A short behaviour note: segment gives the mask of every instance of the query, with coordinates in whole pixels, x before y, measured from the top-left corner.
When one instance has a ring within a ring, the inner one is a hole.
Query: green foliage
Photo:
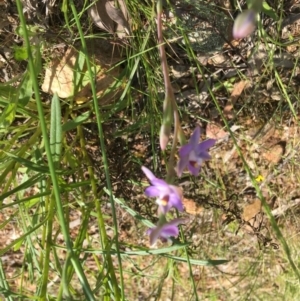
[[[22,46],[14,46],[14,56],[17,61],[20,61],[28,59],[27,48],[28,47]]]
[[[275,21],[279,21],[280,19],[280,18],[275,11],[275,10],[270,7],[266,1],[263,1],[262,10],[263,13],[270,17]]]
[[[32,83],[29,72],[25,72],[21,81],[19,85],[18,89],[14,90],[13,87],[10,92],[10,85],[3,85],[1,91],[8,91],[8,94],[4,92],[5,98],[8,102],[3,111],[0,117],[0,129],[6,129],[12,124],[15,119],[16,113],[17,113],[18,105],[25,107],[28,103],[31,97],[32,93]]]

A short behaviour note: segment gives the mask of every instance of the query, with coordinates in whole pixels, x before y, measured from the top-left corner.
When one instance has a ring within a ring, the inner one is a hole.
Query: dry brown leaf
[[[245,88],[249,83],[247,80],[242,80],[234,85],[230,98],[225,107],[223,112],[224,112],[225,117],[229,118],[230,119],[234,117],[232,111],[234,105],[242,93]]]
[[[236,101],[243,91],[245,87],[246,87],[249,82],[246,80],[242,80],[244,81],[241,81],[235,84],[233,90],[231,94],[231,99],[232,101]]]
[[[52,94],[57,93],[60,98],[66,98],[72,96],[73,90],[73,75],[76,58],[75,51],[70,47],[65,54],[62,59],[54,59],[46,69],[44,80],[42,87],[43,92]]]
[[[120,88],[113,89],[108,93],[104,95],[104,93],[109,86],[114,82],[114,76],[117,76],[118,71],[114,69],[108,73],[104,71],[97,74],[96,81],[96,91],[98,98],[99,98],[102,105],[107,104],[114,100],[115,99],[119,96],[121,92]],[[75,95],[75,101],[78,102],[81,100],[84,102],[88,99],[92,97],[91,83],[88,83],[80,92]]]
[[[52,94],[56,93],[61,98],[67,98],[73,96],[74,90],[74,73],[75,65],[79,52],[74,48],[70,47],[63,56],[62,58],[56,58],[45,68],[46,70],[43,84],[42,85],[42,90],[47,93]],[[107,70],[109,66],[108,61],[110,59],[95,52],[94,56],[95,62],[100,68],[95,80],[96,86],[96,91],[97,95],[100,99],[101,104],[106,104],[110,102],[120,93],[121,89],[112,89],[112,91],[104,95],[103,95],[107,88],[114,82],[114,78],[119,74],[119,68],[114,68],[108,72]],[[90,82],[74,95],[74,100],[78,103],[86,102],[92,95]]]
[[[274,145],[267,151],[262,154],[262,155],[265,159],[271,163],[276,164],[281,160],[284,150],[282,145],[278,144]]]
[[[105,5],[105,6],[107,13],[112,20],[118,24],[116,31],[117,33],[119,32],[123,32],[124,29],[127,35],[130,35],[130,26],[125,16],[126,14],[128,19],[128,16],[126,6],[123,0],[121,0],[120,3],[122,9],[117,8],[113,6],[113,2],[111,1],[107,1]]]
[[[254,202],[245,206],[243,212],[242,216],[243,220],[247,222],[254,218],[259,212],[261,212],[262,207],[261,202],[259,199],[256,199]]]
[[[224,131],[220,125],[216,124],[209,123],[207,126],[206,130],[206,134],[207,138],[216,139],[222,139],[229,135],[228,134],[228,133]]]
[[[118,7],[115,6],[115,1],[103,0],[97,0],[89,9],[89,13],[91,18],[95,24],[97,26],[102,29],[111,33],[115,33],[116,32],[120,39],[127,35],[130,35],[129,14],[124,0],[118,0]]]
[[[203,207],[197,205],[195,201],[191,199],[189,199],[183,198],[183,204],[186,212],[189,214],[195,215],[201,213],[203,211]]]
[[[98,0],[90,7],[88,12],[89,12],[91,19],[94,21],[95,25],[102,29],[111,33],[115,32],[115,25],[113,21],[109,16],[107,12],[105,7],[107,0]]]

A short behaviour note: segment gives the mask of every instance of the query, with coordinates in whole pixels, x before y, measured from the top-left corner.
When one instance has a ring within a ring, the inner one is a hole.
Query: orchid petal
[[[155,179],[151,181],[151,184],[154,186],[156,186],[161,189],[165,189],[168,190],[169,188],[169,186],[164,180],[156,178]]]
[[[168,212],[171,208],[172,207],[170,203],[169,202],[165,205],[159,204],[158,209],[158,213],[159,215],[162,214],[164,215],[168,213]]]
[[[149,235],[150,241],[150,245],[153,246],[159,237],[162,241],[163,240],[167,239],[172,236],[177,237],[179,233],[179,231],[177,227],[178,225],[183,223],[187,220],[182,218],[177,218],[163,225],[148,229],[146,233]]]
[[[160,237],[161,229],[161,227],[155,227],[157,228],[152,228],[147,231],[149,235],[150,241],[150,246],[153,246],[158,238]]]
[[[196,146],[199,141],[201,132],[200,129],[200,128],[201,127],[197,126],[194,131],[191,137],[190,136],[189,144],[193,146],[194,147]]]
[[[160,236],[166,238],[173,236],[174,237],[178,236],[179,232],[179,230],[177,226],[173,225],[167,225],[163,226],[160,232]]]
[[[149,197],[157,197],[157,202],[159,206],[159,212],[165,214],[173,207],[174,207],[181,211],[183,210],[182,199],[182,190],[178,187],[170,185],[163,180],[156,178],[152,172],[146,167],[142,167],[142,169],[145,174],[150,181],[152,185],[145,189],[145,194]]]
[[[170,206],[174,207],[180,211],[183,211],[183,205],[181,199],[180,197],[179,199],[179,196],[175,194],[171,194],[170,197],[169,202]]]
[[[209,153],[207,152],[202,152],[198,155],[199,157],[199,159],[200,157],[202,161],[209,160],[211,159],[211,157]]]
[[[187,144],[183,146],[179,149],[179,155],[180,157],[184,156],[188,156],[188,155],[193,149],[193,145],[189,144]]]
[[[148,178],[150,182],[154,180],[155,178],[156,180],[156,178],[152,172],[147,168],[143,166],[142,165],[142,170],[146,176]]]
[[[199,167],[195,167],[191,164],[189,162],[188,167],[189,170],[192,175],[196,176],[198,175],[200,170],[200,165]]]
[[[150,186],[146,188],[144,192],[146,196],[151,197],[158,197],[161,193],[161,191],[155,186]]]
[[[171,185],[169,185],[169,186],[174,193],[178,195],[181,200],[183,196],[183,193],[182,188],[177,186]]]
[[[178,177],[181,177],[182,174],[184,169],[185,169],[188,164],[189,159],[187,155],[186,157],[184,157],[180,158],[180,159],[177,166],[177,173]]]
[[[198,145],[197,146],[197,151],[200,151],[207,150],[215,145],[216,141],[215,139],[209,139],[207,140],[206,140],[202,142]]]

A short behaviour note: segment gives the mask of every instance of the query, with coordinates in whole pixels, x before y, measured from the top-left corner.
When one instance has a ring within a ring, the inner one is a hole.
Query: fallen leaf
[[[61,98],[67,98],[73,96],[75,101],[79,104],[87,101],[92,97],[91,84],[87,77],[84,76],[80,84],[79,90],[74,96],[74,73],[76,61],[80,52],[71,46],[62,57],[53,59],[46,68],[44,80],[42,86],[42,90],[47,93],[52,94],[56,93]],[[95,52],[93,56],[94,62],[99,70],[95,76],[96,93],[101,104],[107,104],[117,97],[121,90],[121,85],[118,87],[106,93],[107,88],[114,83],[115,79],[119,74],[119,69],[115,68],[108,70],[111,64],[108,64],[111,54],[110,52],[107,57],[102,53]],[[83,72],[86,72],[86,67],[84,67]]]
[[[189,214],[195,215],[201,213],[203,211],[203,207],[197,205],[197,204],[194,200],[190,199],[183,198],[183,204],[186,212]]]
[[[114,22],[109,16],[107,12],[105,7],[107,0],[98,0],[90,7],[88,11],[90,15],[91,18],[95,24],[97,26],[102,29],[111,33],[115,32],[115,26]]]
[[[130,36],[130,28],[129,24],[124,15],[123,11],[127,12],[126,7],[126,6],[123,0],[121,1],[123,10],[120,9],[113,6],[113,2],[111,1],[107,1],[105,5],[105,6],[107,13],[112,20],[118,24],[116,31],[117,33],[123,31],[123,28],[128,36],[129,34]]]
[[[207,138],[216,139],[222,139],[229,135],[228,134],[228,133],[223,130],[221,126],[217,124],[209,123],[206,128],[206,136]]]
[[[247,204],[244,208],[242,215],[243,220],[247,222],[248,222],[252,219],[260,212],[262,207],[261,202],[259,199],[256,199],[253,203],[249,204]]]
[[[232,119],[234,117],[232,111],[234,105],[242,93],[245,88],[249,83],[247,80],[242,80],[241,82],[235,83],[229,100],[228,101],[225,107],[223,112],[226,118]]]
[[[73,92],[73,75],[76,58],[74,51],[71,47],[61,59],[57,58],[52,60],[52,61],[46,68],[45,75],[42,87],[43,92],[52,94],[56,93],[61,98],[66,98],[71,96]]]
[[[278,164],[282,157],[284,150],[282,145],[281,144],[277,144],[275,145],[274,145],[268,150],[262,154],[263,158],[264,158],[271,163],[276,164]]]
[[[115,31],[120,39],[127,35],[130,35],[131,32],[129,22],[129,16],[125,1],[123,0],[118,0],[118,7],[115,6],[115,1],[103,0],[97,0],[89,9],[89,14],[95,25],[104,30],[110,33],[115,33]]]

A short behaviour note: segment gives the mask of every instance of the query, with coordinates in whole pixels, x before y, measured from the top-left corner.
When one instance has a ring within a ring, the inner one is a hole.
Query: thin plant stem
[[[158,0],[157,5],[157,26],[159,50],[162,69],[165,87],[165,101],[167,101],[167,105],[170,105],[173,111],[174,121],[174,135],[172,145],[171,152],[168,163],[167,177],[167,181],[172,182],[174,181],[175,172],[174,168],[175,162],[175,154],[177,147],[178,135],[180,138],[182,143],[183,143],[182,139],[183,135],[176,103],[174,93],[172,88],[168,70],[168,66],[166,56],[164,44],[162,28],[162,0]],[[197,290],[193,275],[192,268],[189,256],[187,247],[184,247],[186,257],[189,269],[190,277],[192,280],[193,292],[196,299],[194,300],[198,300]],[[180,225],[180,233],[183,240],[185,241],[185,236]],[[177,218],[179,215],[177,210],[177,212]]]
[[[164,80],[165,94],[164,106],[164,110],[169,109],[166,107],[170,106],[173,112],[174,124],[174,135],[172,144],[171,151],[168,163],[167,177],[167,181],[171,182],[175,176],[175,172],[174,168],[175,164],[175,154],[177,146],[178,136],[181,129],[180,121],[174,94],[169,75],[168,67],[165,49],[162,28],[162,1],[160,0],[157,3],[157,25],[158,43],[158,47],[159,51],[162,70]]]

